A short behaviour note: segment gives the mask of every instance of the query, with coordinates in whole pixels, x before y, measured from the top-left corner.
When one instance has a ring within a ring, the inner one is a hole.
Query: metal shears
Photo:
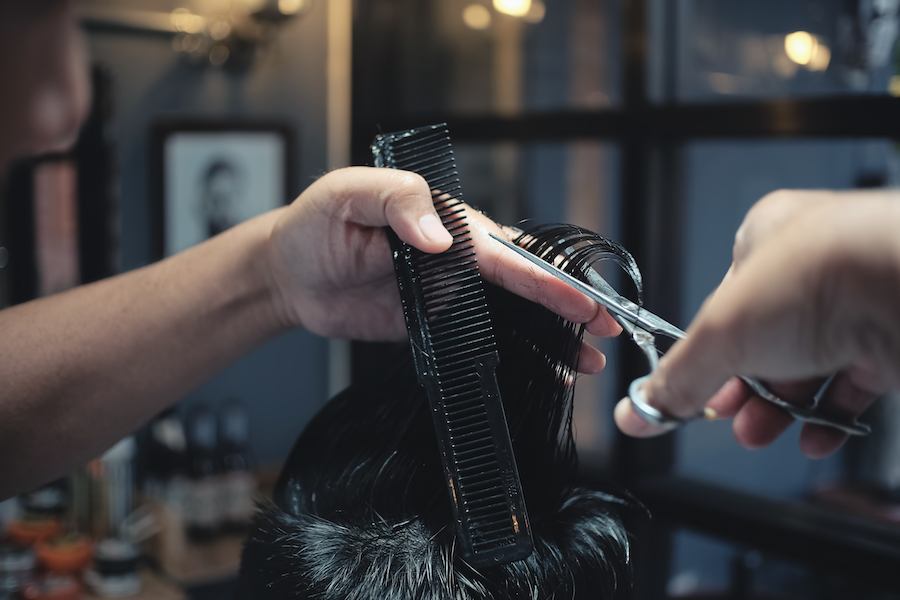
[[[702,415],[684,418],[668,415],[648,403],[642,387],[656,369],[662,352],[656,345],[657,335],[676,340],[684,339],[686,335],[684,331],[620,294],[596,271],[591,270],[586,274],[589,284],[583,282],[548,262],[507,240],[490,232],[491,237],[544,271],[569,285],[605,307],[646,357],[650,372],[646,375],[634,380],[629,387],[629,400],[636,413],[646,421],[654,425],[669,429],[677,427]],[[738,377],[760,398],[782,409],[798,420],[834,428],[850,435],[864,436],[871,432],[868,425],[842,415],[828,413],[822,401],[835,376],[827,378],[810,400],[804,404],[791,403],[781,398],[759,379],[746,376]]]

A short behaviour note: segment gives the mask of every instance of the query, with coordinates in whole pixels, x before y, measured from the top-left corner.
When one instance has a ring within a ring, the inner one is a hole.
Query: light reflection
[[[470,4],[463,9],[462,16],[464,22],[469,28],[477,30],[483,30],[488,28],[491,24],[492,19],[490,11],[484,6],[479,4]]]
[[[785,52],[790,59],[797,64],[804,66],[808,65],[811,61],[818,43],[815,37],[808,32],[804,31],[796,31],[785,35],[784,46]]]
[[[214,21],[210,26],[209,31],[210,36],[213,40],[220,41],[225,39],[230,35],[232,28],[231,23],[224,19]]]
[[[831,58],[831,52],[827,45],[820,42],[817,46],[809,65],[808,66],[809,69],[815,71],[825,71],[829,66]]]
[[[173,10],[171,14],[171,21],[173,26],[177,31],[190,34],[196,34],[203,30],[206,20],[202,17],[193,13],[186,8],[181,7]]]
[[[493,0],[493,6],[498,12],[512,16],[519,17],[523,17],[529,13],[532,5],[532,0]]]
[[[296,14],[301,11],[306,3],[306,0],[278,0],[278,11],[285,15],[291,15]]]
[[[818,37],[805,31],[796,31],[786,35],[784,41],[784,48],[786,56],[794,63],[812,71],[823,71],[828,68],[831,58],[831,52],[828,46]]]
[[[534,24],[540,23],[544,18],[546,14],[546,6],[542,0],[533,0],[529,11],[524,16],[524,21]]]
[[[889,87],[889,93],[893,96],[900,97],[900,75],[894,75],[890,78]]]

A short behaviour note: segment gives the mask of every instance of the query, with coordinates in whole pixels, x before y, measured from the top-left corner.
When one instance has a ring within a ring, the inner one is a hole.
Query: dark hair
[[[574,372],[584,330],[543,308],[490,285],[488,291],[500,356],[497,374],[534,536],[535,550],[527,560],[476,570],[455,555],[453,518],[425,395],[418,386],[408,350],[379,387],[351,387],[331,400],[302,432],[284,468],[272,505],[261,510],[243,556],[239,598],[279,598],[425,600],[619,598],[630,591],[629,541],[615,513],[624,502],[610,494],[575,486],[576,457],[571,427]],[[541,227],[519,237],[517,243],[546,258],[561,257],[563,268],[579,276],[603,258],[613,257],[629,270],[635,265],[625,250],[589,232],[568,226]]]

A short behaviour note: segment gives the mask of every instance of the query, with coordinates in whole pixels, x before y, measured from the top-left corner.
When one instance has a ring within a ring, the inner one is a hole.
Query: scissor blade
[[[640,307],[626,298],[616,293],[610,293],[589,285],[570,275],[557,267],[511,242],[492,233],[488,233],[491,237],[546,272],[574,288],[605,307],[617,320],[624,319],[650,332],[665,335],[679,339],[684,337],[684,332],[656,315]],[[598,286],[612,291],[614,289],[599,276],[595,274]],[[605,285],[599,285],[601,280]]]
[[[593,268],[589,268],[585,274],[590,286],[613,297],[621,305],[641,317],[640,322],[634,322],[616,315],[612,315],[628,333],[633,336],[633,330],[638,324],[643,329],[651,333],[664,336],[678,340],[686,337],[686,333],[681,329],[655,314],[640,306],[629,299],[618,294],[606,280]]]

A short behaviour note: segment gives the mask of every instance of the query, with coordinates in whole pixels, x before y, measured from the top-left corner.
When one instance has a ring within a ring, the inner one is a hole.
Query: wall
[[[171,40],[164,36],[96,32],[88,35],[93,59],[109,68],[114,78],[115,113],[112,127],[121,174],[121,260],[124,271],[154,261],[152,219],[154,209],[148,165],[149,133],[154,122],[162,118],[196,117],[276,120],[290,124],[297,139],[296,181],[301,189],[326,169],[326,55],[327,3],[319,1],[306,14],[283,25],[274,44],[246,73],[232,74],[216,69],[199,69],[183,63],[171,48]],[[201,400],[216,403],[227,397],[239,397],[251,410],[251,439],[258,460],[268,464],[283,459],[297,433],[316,408],[326,399],[327,350],[325,341],[298,330],[275,339],[239,361],[189,395],[186,403]]]

